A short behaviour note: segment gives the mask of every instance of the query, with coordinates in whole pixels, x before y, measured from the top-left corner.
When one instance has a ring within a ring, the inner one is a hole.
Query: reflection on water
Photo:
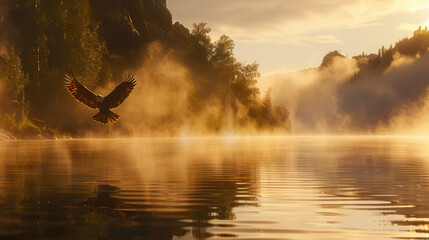
[[[0,142],[0,239],[204,239],[208,238],[225,239],[402,239],[429,238],[429,138],[365,137],[259,137],[254,138],[136,139]]]

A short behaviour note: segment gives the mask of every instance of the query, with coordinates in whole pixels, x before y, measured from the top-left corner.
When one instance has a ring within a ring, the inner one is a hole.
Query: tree
[[[253,103],[257,102],[257,97],[259,94],[259,90],[256,86],[257,80],[260,76],[260,74],[258,71],[258,63],[248,64],[243,64],[241,63],[237,65],[235,75],[231,83],[231,87],[234,98],[238,100],[242,105],[248,106]]]
[[[3,64],[4,68],[4,74],[2,75],[0,80],[5,83],[9,93],[14,100],[18,103],[18,109],[21,113],[23,117],[26,117],[27,113],[25,106],[27,105],[26,101],[24,91],[29,81],[28,76],[24,72],[22,66],[21,60],[19,56],[16,52],[12,46],[7,53],[2,55],[0,58]]]
[[[212,54],[211,55],[211,59],[210,59],[213,64],[218,66],[223,65],[227,65],[231,66],[235,64],[236,60],[233,53],[234,47],[234,43],[232,39],[225,35],[223,35],[215,42]]]
[[[211,39],[209,34],[211,30],[208,26],[207,28],[207,23],[200,23],[198,24],[194,23],[193,26],[193,30],[192,28],[191,34],[198,45],[202,47],[202,48],[205,52],[207,59],[210,59],[212,50],[213,48],[213,44],[211,43]]]
[[[223,115],[229,115],[228,111],[232,110],[233,120],[236,128],[253,125],[259,128],[278,128],[289,130],[287,123],[289,119],[286,109],[278,107],[273,105],[269,93],[264,100],[261,100],[259,89],[255,86],[260,75],[257,63],[247,64],[242,63],[237,60],[234,55],[234,42],[230,37],[223,35],[216,41],[212,43],[209,35],[210,30],[205,23],[195,24],[191,32],[193,39],[189,48],[187,56],[193,60],[191,63],[192,69],[200,69],[198,80],[203,79],[208,76],[208,81],[200,81],[205,84],[196,84],[196,91],[205,93],[198,96],[201,101],[205,97],[210,96],[220,100],[222,107]],[[222,117],[215,118],[219,120],[225,119]],[[218,121],[216,121],[216,126],[220,126]],[[214,121],[206,121],[211,124]],[[219,131],[219,127],[213,128]]]
[[[107,81],[100,78],[101,75],[106,76],[103,72],[108,72],[104,59],[107,54],[105,43],[99,39],[97,31],[98,25],[92,21],[89,0],[72,0],[68,1],[46,0],[23,0],[10,0],[8,4],[12,18],[20,33],[20,41],[15,42],[15,48],[20,50],[20,56],[25,74],[29,77],[29,82],[25,91],[26,97],[29,101],[31,111],[37,117],[44,119],[56,120],[52,114],[53,110],[58,106],[63,85],[61,80],[66,69],[72,69],[80,80],[91,87]]]

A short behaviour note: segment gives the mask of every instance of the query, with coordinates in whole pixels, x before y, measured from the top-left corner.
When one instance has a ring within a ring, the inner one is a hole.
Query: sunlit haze
[[[345,239],[362,240],[429,239],[429,0],[72,0],[0,0],[0,239],[103,240],[284,239],[308,240]]]
[[[294,0],[290,1],[278,0],[261,1],[257,0],[168,0],[167,4],[172,13],[174,21],[178,21],[191,29],[193,23],[206,22],[212,30],[211,36],[215,41],[222,33],[230,36],[235,42],[235,53],[238,58],[249,63],[255,61],[260,64],[260,70],[263,75],[285,72],[319,66],[322,58],[328,51],[339,50],[350,57],[364,53],[375,53],[382,45],[387,46],[402,38],[410,36],[419,25],[429,25],[429,0],[352,0],[348,1],[338,0],[327,1],[305,0]]]

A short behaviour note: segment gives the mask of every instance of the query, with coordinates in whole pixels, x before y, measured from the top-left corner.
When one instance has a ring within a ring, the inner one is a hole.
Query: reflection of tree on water
[[[89,223],[88,219],[94,218],[98,221],[93,222],[100,231],[99,235],[100,239],[132,239],[136,236],[144,236],[144,239],[170,239],[175,235],[179,236],[184,234],[184,230],[181,229],[179,225],[175,226],[163,226],[162,219],[154,218],[152,214],[144,212],[140,209],[137,209],[135,205],[124,203],[125,202],[113,196],[120,194],[120,189],[117,187],[109,185],[97,185],[96,196],[88,199],[78,204],[81,209],[90,213],[83,213],[85,224],[75,230],[77,233],[81,232],[83,228],[87,227]]]
[[[257,206],[257,200],[259,169],[255,161],[248,161],[247,156],[240,152],[232,152],[226,156],[221,147],[214,148],[214,153],[218,153],[218,158],[200,158],[199,153],[194,150],[188,152],[175,145],[142,145],[147,149],[157,149],[156,153],[136,151],[136,155],[125,155],[130,149],[125,147],[120,151],[105,145],[115,143],[88,144],[75,141],[69,143],[65,142],[47,143],[43,145],[31,144],[20,149],[8,148],[0,153],[0,172],[3,178],[0,183],[0,239],[137,239],[172,239],[175,235],[203,239],[214,235],[210,227],[220,228],[224,226],[214,224],[211,220],[218,219],[235,219],[235,208],[243,206]],[[92,187],[94,182],[117,183],[110,185],[97,185],[94,192]],[[215,236],[231,238],[235,236],[221,233]],[[206,155],[206,145],[202,145],[201,150]]]
[[[195,199],[200,199],[186,211],[174,213],[151,211],[152,206],[145,204],[144,201],[138,204],[129,204],[122,198],[115,198],[121,194],[119,187],[108,185],[98,185],[95,198],[94,196],[78,204],[80,208],[90,212],[83,214],[85,224],[78,227],[75,232],[86,232],[86,235],[94,236],[94,229],[98,229],[100,238],[127,239],[137,236],[144,237],[144,239],[170,239],[174,236],[185,236],[191,227],[192,237],[199,239],[203,239],[213,236],[206,228],[213,227],[209,220],[218,219],[234,219],[234,215],[233,208],[246,205],[257,206],[256,198],[248,194],[249,197],[238,197],[236,183],[232,181],[213,181],[208,180],[200,185],[203,186],[212,186],[207,188],[202,187],[196,189],[190,195]],[[243,203],[238,203],[238,200],[243,201]],[[216,182],[216,186],[212,185]]]
[[[100,213],[105,213],[110,215],[114,217],[131,217],[135,215],[133,212],[119,211],[115,211],[115,209],[127,208],[127,204],[121,203],[123,202],[111,196],[113,194],[118,194],[119,188],[114,186],[108,185],[98,185],[96,193],[97,193],[96,197],[92,197],[85,201],[80,203],[79,206],[86,208],[90,208],[95,210]]]
[[[246,196],[241,197],[238,189],[236,181],[218,179],[214,178],[209,181],[199,183],[197,186],[199,186],[192,194],[192,198],[204,199],[201,205],[197,207],[190,217],[193,219],[192,228],[192,235],[198,239],[202,239],[213,236],[208,230],[207,228],[212,227],[214,224],[210,224],[210,220],[216,219],[223,220],[231,220],[235,218],[234,208],[246,206],[258,206],[258,204],[255,192],[250,189],[247,189]],[[212,186],[210,187],[203,187],[205,186]],[[212,184],[216,183],[216,185]]]
[[[133,167],[123,168],[118,172],[124,176],[134,175],[139,176],[145,176],[144,180],[135,181],[140,187],[130,187],[129,182],[121,184],[122,189],[112,186],[100,186],[96,196],[81,203],[82,207],[110,217],[108,227],[109,237],[115,239],[124,234],[130,236],[142,236],[146,239],[157,239],[170,238],[174,236],[192,235],[195,239],[203,239],[215,235],[209,231],[211,227],[220,227],[214,225],[210,220],[230,220],[235,219],[234,209],[243,206],[257,206],[258,176],[258,167],[255,161],[247,161],[245,153],[239,153],[240,157],[236,157],[237,152],[230,156],[221,155],[219,162],[214,161],[210,158],[206,159],[200,159],[194,150],[188,153],[180,152],[181,148],[175,149],[176,145],[166,147],[161,145],[151,144],[149,148],[157,154],[147,153],[148,159],[158,156],[167,151],[169,155],[164,155],[153,162],[146,160],[138,171]],[[190,164],[183,170],[170,173],[160,177],[146,170],[148,165],[157,164],[164,162],[171,163],[167,166],[161,165],[155,165],[154,172],[163,174],[164,169],[177,169],[179,166],[171,165],[177,161],[177,156],[183,156],[188,160],[184,162]],[[128,156],[129,151],[124,150],[125,154],[121,166],[128,160],[128,165],[136,165],[136,156],[141,157],[141,151],[137,151],[137,155]],[[106,162],[110,157],[105,153],[97,158],[108,164],[115,165],[117,161]],[[83,152],[86,156],[94,155],[90,150]],[[190,179],[179,181],[184,178],[183,174],[187,175]],[[152,188],[150,184],[154,184],[158,187]],[[170,159],[172,152],[174,157]]]

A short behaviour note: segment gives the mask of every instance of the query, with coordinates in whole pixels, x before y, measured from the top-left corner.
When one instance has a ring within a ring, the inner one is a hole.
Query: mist
[[[174,51],[166,49],[159,43],[154,43],[148,46],[146,56],[139,68],[133,72],[138,84],[126,101],[117,111],[121,118],[117,125],[129,135],[134,136],[164,136],[179,135],[181,127],[189,117],[188,106],[188,100],[192,84],[190,75],[186,67],[178,61]],[[113,89],[114,85],[107,88]]]
[[[261,84],[264,89],[269,87],[273,89],[273,104],[283,104],[291,110],[292,133],[297,134],[425,134],[429,130],[426,123],[429,118],[429,106],[427,90],[429,83],[427,79],[429,72],[429,54],[419,55],[412,57],[395,53],[391,63],[381,74],[375,71],[358,76],[362,58],[349,59],[342,57],[334,56],[329,65],[293,73],[270,76],[263,80]]]
[[[257,95],[255,101],[260,101],[260,105],[253,104],[249,107],[236,100],[226,101],[215,92],[209,89],[207,94],[199,97],[201,91],[199,84],[207,73],[203,72],[203,76],[195,73],[195,69],[186,64],[178,51],[167,47],[158,42],[153,42],[143,51],[141,63],[137,69],[130,71],[125,71],[121,78],[125,80],[126,74],[134,75],[137,81],[136,87],[123,104],[113,111],[120,115],[120,120],[112,127],[106,131],[99,128],[86,132],[85,136],[90,137],[102,135],[107,132],[109,136],[124,137],[138,137],[142,136],[151,137],[172,137],[231,135],[248,135],[269,134],[279,131],[285,132],[284,127],[279,129],[274,127],[268,129],[260,125],[257,119],[249,117],[249,112],[254,105],[269,108],[274,113],[266,113],[268,117],[275,114],[275,107]],[[96,91],[106,95],[115,87],[115,83],[111,82]]]
[[[416,132],[420,133],[427,128],[425,123],[429,113],[429,107],[427,90],[429,33],[428,28],[416,30],[411,38],[402,39],[389,48],[382,47],[377,54],[363,54],[349,59],[336,50],[327,54],[319,67],[296,72],[271,76],[261,79],[257,63],[244,63],[234,56],[235,42],[225,34],[212,41],[208,23],[197,23],[189,30],[178,22],[173,23],[171,14],[163,0],[138,2],[80,0],[76,3],[60,2],[41,5],[14,0],[0,4],[0,83],[2,87],[0,109],[0,127],[22,138],[89,137],[110,137],[232,135],[259,135],[302,134],[382,134]],[[138,83],[126,101],[113,111],[122,117],[113,125],[101,125],[90,119],[97,113],[78,103],[63,86],[64,73],[69,69],[73,70],[78,80],[93,91],[106,96],[129,75],[134,75]],[[30,12],[34,18],[25,18]]]
[[[211,30],[206,23],[195,24],[191,30],[177,22],[173,24],[171,14],[162,0],[152,1],[96,1],[80,0],[76,2],[46,2],[36,3],[13,0],[0,4],[0,12],[6,13],[0,17],[0,44],[4,50],[0,55],[0,67],[7,69],[0,76],[0,81],[4,86],[7,97],[3,102],[16,102],[8,108],[0,105],[0,127],[22,138],[91,137],[115,137],[190,136],[235,134],[239,135],[278,132],[288,133],[290,124],[288,110],[282,106],[272,105],[270,94],[262,94],[256,86],[259,76],[257,63],[243,63],[234,56],[234,41],[224,34],[218,40],[212,40],[209,34]],[[95,93],[106,96],[129,75],[133,75],[138,84],[123,104],[113,111],[122,117],[113,125],[103,125],[95,122],[91,119],[97,112],[78,103],[65,88],[63,82],[65,72],[71,69],[77,80]]]

